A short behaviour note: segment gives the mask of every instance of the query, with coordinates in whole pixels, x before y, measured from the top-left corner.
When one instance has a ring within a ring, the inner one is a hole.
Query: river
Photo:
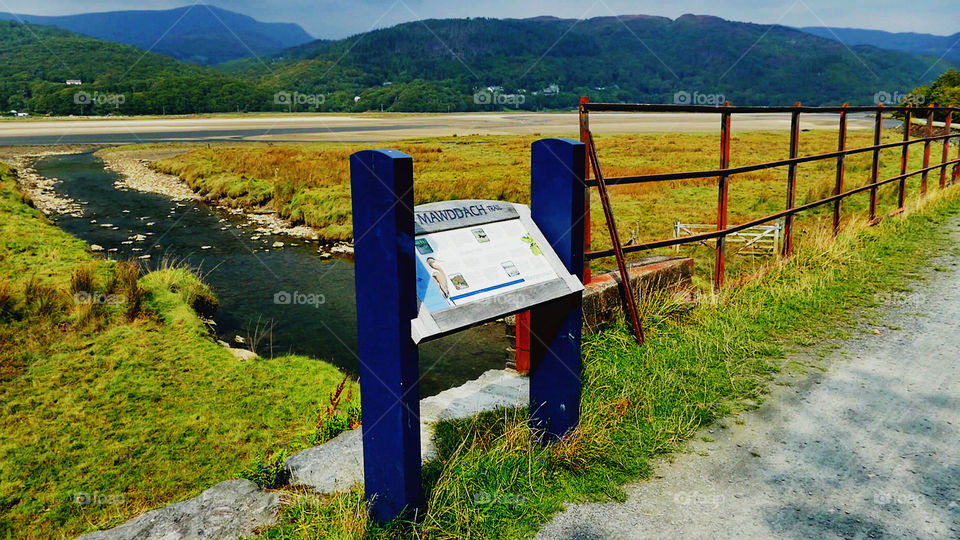
[[[303,354],[333,363],[354,377],[358,373],[353,261],[342,256],[324,260],[318,255],[318,243],[262,233],[245,224],[245,219],[194,201],[175,201],[160,195],[115,188],[116,173],[105,169],[102,160],[90,153],[43,157],[34,166],[43,177],[60,179],[56,191],[80,203],[83,216],[54,215],[51,220],[64,230],[92,244],[100,245],[115,259],[137,259],[150,270],[167,261],[186,263],[201,275],[217,296],[221,305],[214,319],[218,336],[236,346],[235,335],[248,343],[259,333],[258,352],[267,357],[290,353]],[[490,324],[425,344],[420,348],[421,396],[426,397],[470,380],[486,370],[503,367],[509,343],[500,324]],[[283,302],[287,295],[302,300],[301,304]],[[284,242],[284,248],[273,248],[274,242]]]

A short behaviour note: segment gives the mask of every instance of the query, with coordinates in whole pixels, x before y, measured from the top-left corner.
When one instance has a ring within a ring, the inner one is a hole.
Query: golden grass
[[[297,223],[315,226],[327,240],[349,240],[352,235],[349,166],[349,154],[375,146],[370,144],[312,143],[304,144],[246,144],[196,147],[186,154],[154,163],[160,171],[178,175],[210,200],[235,206],[264,206]],[[468,136],[408,140],[384,145],[404,151],[414,158],[416,204],[441,200],[479,198],[529,203],[530,144],[540,136]],[[610,191],[621,241],[643,242],[672,237],[674,222],[711,224],[716,222],[717,192],[715,178],[610,187]],[[719,136],[700,134],[623,134],[596,136],[599,157],[605,177],[716,169],[719,165]],[[737,175],[730,180],[728,223],[735,224],[774,213],[785,208],[787,169],[782,168]],[[733,167],[788,158],[788,138],[786,131],[733,133],[731,163]],[[797,166],[796,204],[805,204],[833,194],[836,160],[826,160]],[[835,131],[802,131],[800,141],[800,156],[833,152],[838,148]],[[846,188],[869,183],[872,155],[864,153],[846,159]],[[591,198],[593,249],[609,248],[610,244],[598,195]],[[894,149],[882,152],[880,179],[899,174],[900,150]],[[857,219],[867,209],[868,193],[844,201],[844,220]],[[754,272],[766,262],[746,257],[732,257],[729,264],[732,275]],[[798,235],[803,235],[832,210],[826,206],[798,217]],[[880,189],[880,216],[895,209],[896,183]],[[848,149],[872,145],[871,131],[850,131]],[[699,258],[698,273],[707,276],[710,254],[703,247],[683,248]],[[920,145],[911,148],[910,168],[920,168],[922,153]],[[908,198],[916,200],[920,177],[908,181]],[[901,135],[891,131],[883,134],[883,142],[900,141]],[[612,268],[612,261],[596,261],[595,268]],[[933,173],[930,180],[931,190],[936,190],[939,174]],[[932,156],[939,156],[936,144]]]

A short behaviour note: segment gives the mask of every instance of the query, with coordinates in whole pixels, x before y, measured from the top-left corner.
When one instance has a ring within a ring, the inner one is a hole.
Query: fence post
[[[581,390],[581,370],[582,294],[576,294],[533,308],[530,312],[531,343],[530,406],[530,424],[544,442],[558,439],[577,425],[579,421]],[[585,144],[569,139],[542,139],[533,143],[531,150],[531,216],[570,273],[582,278],[584,263],[583,237],[585,228],[583,221],[585,164]]]
[[[843,153],[846,149],[847,129],[847,111],[848,103],[842,105],[843,109],[840,114],[839,125],[839,130],[838,151]],[[836,170],[836,180],[835,184],[834,195],[839,195],[843,192],[843,188],[845,168],[845,154],[838,155]],[[842,204],[842,199],[838,199],[834,202],[833,223],[833,236],[836,237],[839,232]]]
[[[953,174],[951,182],[951,185],[955,184],[960,176],[960,164],[956,164],[953,169]],[[957,156],[960,160],[960,141],[958,141],[958,149]],[[950,113],[951,115],[953,111],[951,109]]]
[[[950,138],[943,139],[942,160],[942,166],[940,170],[940,175],[939,184],[941,189],[946,188],[946,176],[947,168],[946,164],[949,160],[949,156]],[[950,135],[951,133],[952,110],[948,109],[946,114],[945,123],[945,135]]]
[[[586,96],[581,96],[580,100],[579,117],[580,142],[586,145],[590,144],[589,112],[583,107],[589,103],[589,98]],[[584,251],[587,252],[591,250],[591,228],[590,189],[585,186],[584,205],[584,212],[583,216],[584,224]],[[584,285],[588,284],[592,278],[592,273],[589,260],[584,259],[583,277],[582,281]],[[590,165],[589,161],[591,153],[586,150],[584,163],[585,173],[584,181],[590,178]]]
[[[800,102],[796,102],[794,106],[796,108],[791,113],[791,125],[789,159],[798,158],[799,134]],[[792,163],[788,167],[788,175],[787,198],[786,208],[789,210],[795,207],[796,180],[797,174],[797,165]],[[788,257],[792,255],[793,249],[793,226],[794,218],[793,214],[785,215],[784,239],[783,256]]]
[[[516,371],[521,374],[528,374],[531,368],[530,351],[531,344],[530,327],[530,311],[524,311],[515,316],[515,342],[514,351]],[[585,252],[590,250],[591,244],[590,199],[590,189],[584,185],[583,240],[583,248]],[[589,112],[583,107],[590,102],[587,96],[580,96],[579,118],[580,140],[585,145],[589,144]],[[589,262],[585,257],[582,272],[582,281],[585,285],[590,282],[592,276]],[[585,152],[584,166],[586,175],[584,181],[589,175],[589,152]]]
[[[909,145],[904,144],[901,153],[901,164],[900,173],[901,177],[899,181],[898,198],[898,206],[897,213],[904,211],[905,201],[906,178],[901,176],[906,174],[907,170],[909,153]],[[905,142],[909,142],[910,138],[910,132],[912,120],[912,113],[911,106],[909,103],[905,109],[904,125],[905,125],[903,140]]]
[[[881,138],[883,115],[883,104],[878,104],[878,109],[876,113],[874,131],[874,147],[870,181],[871,187],[870,191],[869,214],[869,220],[871,224],[876,222],[878,190],[877,184],[879,173],[880,151],[879,147]]]
[[[731,113],[725,110],[721,115],[721,148],[720,169],[729,169],[731,140]],[[727,228],[728,208],[728,176],[724,175],[719,177],[718,192],[717,230],[723,230]],[[716,245],[714,276],[714,289],[718,290],[723,287],[725,276],[725,243],[726,237],[722,235],[717,238]],[[727,101],[723,107],[730,107],[731,103]]]
[[[529,374],[530,368],[530,311],[523,311],[515,315],[514,340],[514,366],[517,373],[524,375]]]
[[[934,105],[930,104],[928,112],[927,119],[926,139],[934,137],[933,121],[934,123],[934,113],[933,109]],[[931,148],[931,141],[927,140],[924,144],[923,163],[922,167],[925,169],[929,167]],[[925,170],[922,174],[921,181],[921,198],[926,195],[928,187],[928,171]]]
[[[375,520],[385,522],[423,507],[419,413],[418,350],[411,337],[411,320],[417,316],[416,280],[414,251],[413,162],[409,155],[395,150],[368,150],[355,153],[350,157],[354,236],[359,368],[363,427],[364,483],[370,513]]]

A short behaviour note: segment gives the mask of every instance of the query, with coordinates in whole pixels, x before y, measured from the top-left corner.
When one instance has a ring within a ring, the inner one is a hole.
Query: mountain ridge
[[[805,105],[872,104],[882,95],[902,96],[933,81],[937,59],[863,45],[849,46],[793,28],[728,21],[714,16],[687,15],[674,19],[647,16],[606,17],[584,20],[549,18],[521,19],[431,19],[380,29],[339,40],[317,40],[257,58],[244,58],[208,67],[47,26],[0,20],[0,107],[37,114],[176,114],[234,111],[369,111],[424,112],[573,109],[582,94],[594,101],[703,104],[788,105],[801,100]],[[72,101],[77,92],[118,98],[108,103]],[[943,70],[955,65],[943,61]]]
[[[960,61],[960,32],[950,35],[941,35],[912,32],[890,32],[879,30],[837,27],[800,27],[802,31],[828,39],[835,40],[851,46],[862,45],[870,45],[885,49],[930,56],[938,58],[942,57],[956,63]]]
[[[55,27],[102,40],[130,45],[184,61],[204,65],[211,65],[250,56],[273,54],[293,46],[308,42],[315,39],[296,23],[265,23],[243,14],[204,4],[196,4],[167,10],[132,10],[97,12],[58,16],[47,16],[0,13],[0,19]]]
[[[290,48],[258,64],[245,59],[222,66],[225,70],[299,91],[333,92],[425,81],[445,93],[460,94],[487,87],[501,87],[508,92],[527,92],[527,98],[549,108],[547,101],[530,94],[554,83],[561,88],[561,96],[572,104],[581,92],[608,101],[669,102],[677,91],[721,94],[739,104],[780,104],[798,101],[811,104],[872,103],[877,92],[905,93],[934,79],[940,70],[928,70],[934,59],[865,45],[852,47],[787,26],[736,22],[713,16],[686,14],[675,19],[644,15],[596,18],[581,20],[538,17],[526,19],[428,19],[370,31],[340,40],[319,40]],[[380,90],[371,94],[386,110],[400,91]]]

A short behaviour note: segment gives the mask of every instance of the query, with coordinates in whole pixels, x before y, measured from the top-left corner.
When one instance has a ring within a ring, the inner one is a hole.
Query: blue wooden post
[[[355,153],[350,157],[355,253],[355,265],[362,416],[365,491],[371,515],[376,520],[386,522],[423,506],[419,415],[418,350],[411,337],[411,320],[416,317],[413,197],[413,160],[407,154],[393,150],[369,150]]]
[[[532,309],[530,316],[531,337],[530,342],[531,373],[530,378],[530,409],[531,425],[545,441],[556,440],[575,427],[579,421],[581,390],[581,364],[582,297],[579,293]],[[532,144],[531,207],[532,217],[569,272],[582,280],[584,265],[585,144],[569,139],[541,139]]]

